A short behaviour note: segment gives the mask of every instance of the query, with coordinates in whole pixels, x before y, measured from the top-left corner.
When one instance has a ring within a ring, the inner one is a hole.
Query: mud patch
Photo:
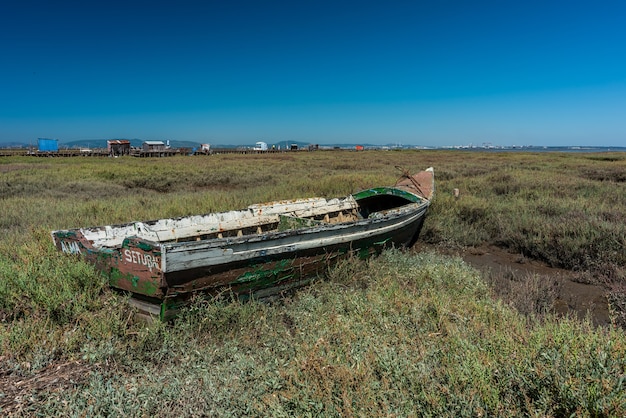
[[[490,246],[453,250],[423,245],[416,250],[426,249],[461,257],[465,262],[483,273],[493,287],[495,294],[530,304],[537,304],[536,307],[541,308],[541,303],[549,304],[552,311],[560,315],[568,315],[582,319],[588,315],[594,324],[598,326],[611,325],[607,295],[607,289],[601,286],[576,282],[574,273],[568,270],[553,268],[535,260],[530,260],[518,254],[512,254],[498,247]],[[513,282],[525,282],[525,287],[512,285]],[[526,292],[528,294],[509,295],[516,291]],[[536,296],[531,302],[529,293],[536,292]],[[524,307],[517,306],[518,310],[524,312]]]

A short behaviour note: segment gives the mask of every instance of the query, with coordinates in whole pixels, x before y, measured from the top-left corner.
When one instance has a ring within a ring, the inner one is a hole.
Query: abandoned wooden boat
[[[57,248],[66,253],[84,256],[106,275],[111,287],[131,292],[136,305],[146,312],[165,319],[193,294],[200,291],[216,293],[229,289],[236,294],[249,294],[253,292],[260,297],[299,285],[317,275],[323,274],[329,263],[339,256],[351,253],[365,256],[389,246],[411,246],[417,238],[434,192],[434,171],[430,168],[414,175],[406,173],[393,187],[375,187],[341,198],[328,199],[314,198],[274,202],[254,205],[242,210],[126,224],[52,231],[52,238]]]

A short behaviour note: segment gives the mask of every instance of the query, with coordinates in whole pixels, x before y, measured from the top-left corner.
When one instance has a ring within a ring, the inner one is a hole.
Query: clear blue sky
[[[61,1],[6,0],[0,4],[0,141],[34,142],[39,137],[57,138],[62,142],[83,139],[132,138],[242,144],[295,140],[316,143],[396,143],[435,146],[490,143],[504,145],[585,145],[626,146],[626,1],[478,1],[339,1],[237,1]]]

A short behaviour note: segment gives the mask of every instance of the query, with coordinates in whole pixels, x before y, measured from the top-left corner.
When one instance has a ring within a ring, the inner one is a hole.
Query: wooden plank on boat
[[[315,198],[280,201],[253,205],[241,210],[88,228],[52,231],[53,241],[59,250],[71,254],[80,254],[90,261],[107,276],[112,287],[133,293],[140,301],[151,300],[152,306],[137,306],[163,318],[197,291],[216,293],[228,288],[235,292],[270,291],[305,281],[307,276],[321,274],[330,262],[352,252],[371,254],[387,246],[411,246],[417,237],[434,193],[434,171],[430,169],[401,180],[394,186],[368,189],[343,198]]]

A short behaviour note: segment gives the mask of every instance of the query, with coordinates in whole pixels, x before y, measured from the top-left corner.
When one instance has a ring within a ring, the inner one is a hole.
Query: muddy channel
[[[417,244],[415,250],[428,250],[461,257],[467,264],[482,272],[492,287],[500,286],[510,288],[511,281],[522,281],[532,277],[551,285],[545,293],[552,293],[551,304],[551,310],[560,315],[566,315],[582,318],[588,316],[596,326],[605,326],[611,324],[606,288],[602,286],[582,283],[575,281],[575,275],[572,271],[551,267],[541,262],[525,258],[517,254],[510,253],[503,249],[493,246],[488,246],[458,250],[451,250]],[[495,295],[499,293],[498,289],[494,289]]]

